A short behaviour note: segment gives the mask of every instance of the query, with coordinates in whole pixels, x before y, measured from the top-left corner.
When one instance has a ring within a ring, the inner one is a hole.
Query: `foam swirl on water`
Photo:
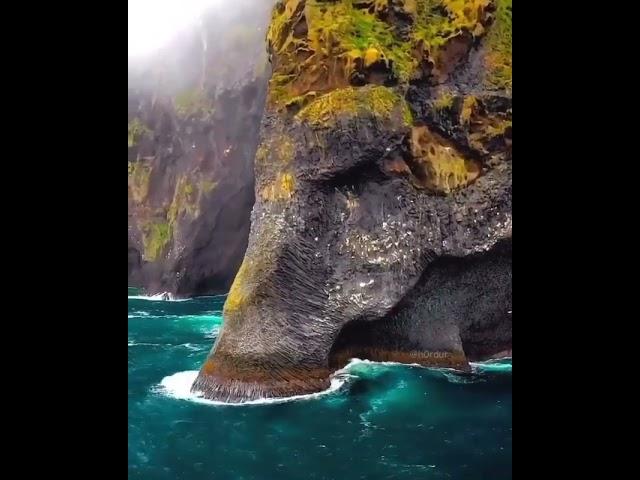
[[[176,399],[192,401],[198,403],[221,406],[232,406],[257,405],[283,403],[300,400],[315,399],[336,392],[342,388],[350,376],[341,371],[337,371],[332,377],[330,387],[323,391],[316,393],[277,398],[267,398],[237,403],[224,402],[205,399],[200,394],[191,392],[191,388],[199,372],[195,370],[193,371],[184,371],[165,377],[157,388],[157,392]]]
[[[140,295],[128,296],[128,299],[155,301],[182,302],[188,301],[191,299],[185,298],[174,298],[173,295],[167,292],[163,292],[165,293],[161,293],[154,295],[150,296]]]
[[[315,399],[341,391],[347,385],[349,380],[359,376],[348,373],[351,368],[357,365],[408,367],[418,367],[438,371],[451,383],[473,383],[479,379],[469,379],[463,376],[458,376],[461,372],[451,369],[425,367],[415,364],[408,365],[395,362],[376,362],[368,360],[352,359],[345,367],[335,372],[331,377],[331,383],[329,388],[320,392],[308,394],[277,398],[266,398],[237,403],[208,400],[202,397],[202,394],[191,392],[191,387],[196,379],[199,372],[194,370],[179,372],[165,377],[154,390],[159,393],[175,399],[185,400],[203,404],[225,406],[260,405],[283,403],[294,401]],[[472,366],[480,373],[488,371],[494,371],[511,372],[511,359],[508,363],[501,363],[494,361],[473,363]]]

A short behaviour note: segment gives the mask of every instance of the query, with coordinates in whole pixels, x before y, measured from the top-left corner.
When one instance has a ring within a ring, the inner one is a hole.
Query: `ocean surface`
[[[268,401],[239,406],[207,402],[191,395],[189,388],[221,328],[223,296],[174,301],[146,298],[129,288],[128,311],[128,479],[133,480],[250,480],[321,479],[325,480],[380,479],[469,479],[504,480],[512,478],[512,359],[474,365],[474,373],[467,374],[394,364],[384,364],[355,360],[336,374],[329,392],[278,402]]]

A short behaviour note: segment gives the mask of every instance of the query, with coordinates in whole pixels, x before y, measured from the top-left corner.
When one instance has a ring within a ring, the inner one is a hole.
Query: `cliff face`
[[[256,160],[256,197],[248,249],[224,307],[224,329],[192,388],[209,398],[234,401],[266,396],[280,396],[317,391],[328,386],[330,373],[353,356],[465,368],[469,360],[486,358],[511,351],[511,83],[511,0],[281,0],[275,7],[267,37],[273,69]]]
[[[269,75],[264,38],[272,1],[239,0],[230,6],[210,12],[199,26],[185,33],[153,58],[129,63],[128,207],[129,211],[128,258],[129,285],[143,288],[151,294],[167,291],[177,296],[227,292],[244,255],[249,231],[250,213],[254,200],[254,160]]]

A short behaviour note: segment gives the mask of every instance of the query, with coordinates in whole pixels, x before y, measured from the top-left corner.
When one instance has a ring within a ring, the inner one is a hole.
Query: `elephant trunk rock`
[[[351,2],[319,2],[288,0],[276,4],[267,38],[273,71],[255,160],[256,196],[248,248],[224,308],[224,328],[192,387],[207,398],[233,402],[316,392],[329,387],[331,374],[353,357],[467,369],[469,362],[511,351],[511,103],[510,56],[511,1],[503,0]]]

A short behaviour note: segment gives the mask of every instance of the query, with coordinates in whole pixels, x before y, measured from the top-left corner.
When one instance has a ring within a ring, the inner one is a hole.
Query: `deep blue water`
[[[238,406],[202,404],[187,398],[190,381],[206,357],[221,326],[221,311],[224,297],[210,297],[176,302],[154,301],[129,296],[128,305],[128,421],[129,479],[215,480],[356,479],[476,479],[499,480],[511,478],[512,418],[512,383],[511,360],[479,365],[472,376],[408,366],[354,362],[340,376],[345,379],[342,387],[330,393],[291,402]]]

